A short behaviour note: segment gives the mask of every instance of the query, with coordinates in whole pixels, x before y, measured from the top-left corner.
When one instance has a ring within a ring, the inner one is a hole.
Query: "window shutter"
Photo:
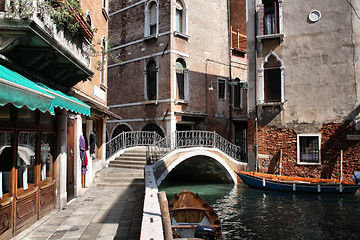
[[[259,4],[258,7],[258,15],[259,31],[259,36],[264,35],[264,4]]]

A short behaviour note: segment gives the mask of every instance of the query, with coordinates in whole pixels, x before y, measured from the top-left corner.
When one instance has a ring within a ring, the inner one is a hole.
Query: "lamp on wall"
[[[246,82],[224,82],[227,83],[230,85],[236,85],[240,84],[242,86],[239,88],[247,90],[248,88],[248,83]],[[210,84],[208,90],[212,91],[213,90],[214,90],[212,82],[213,83],[219,83],[219,81],[210,81]]]

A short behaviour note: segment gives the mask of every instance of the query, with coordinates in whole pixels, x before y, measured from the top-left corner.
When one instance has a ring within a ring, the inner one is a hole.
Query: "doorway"
[[[67,180],[66,184],[67,196],[67,201],[69,201],[74,198],[74,119],[68,119],[67,124]]]

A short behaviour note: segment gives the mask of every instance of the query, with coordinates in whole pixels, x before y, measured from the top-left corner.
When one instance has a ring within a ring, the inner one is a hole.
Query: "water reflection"
[[[161,186],[160,191],[166,191],[168,199],[171,200],[174,194],[182,191],[185,189],[199,193],[208,203],[212,205],[222,221],[223,231],[223,239],[331,239],[341,239],[358,238],[360,233],[360,200],[358,196],[350,195],[342,195],[344,196],[326,194],[322,195],[314,194],[298,194],[258,190],[250,188],[243,184],[236,186],[229,184],[205,184],[201,185],[183,185]]]

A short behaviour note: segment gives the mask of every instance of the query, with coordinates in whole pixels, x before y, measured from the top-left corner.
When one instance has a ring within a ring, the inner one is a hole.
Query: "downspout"
[[[228,39],[229,63],[229,83],[232,82],[232,62],[231,44],[231,32],[230,13],[230,0],[227,0],[227,6],[228,24]],[[232,104],[232,88],[230,83],[229,86],[229,90],[230,88],[229,95],[229,138],[230,142],[233,142],[233,132],[232,127],[233,123]]]

